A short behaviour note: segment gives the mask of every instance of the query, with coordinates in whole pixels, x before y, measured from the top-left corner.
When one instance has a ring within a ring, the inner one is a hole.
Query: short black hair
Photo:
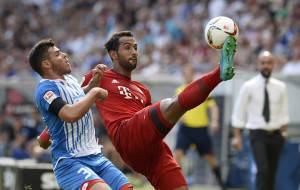
[[[120,44],[119,43],[119,39],[122,37],[133,37],[133,35],[131,31],[122,31],[114,33],[111,37],[105,44],[105,49],[108,51],[106,52],[112,51],[110,50],[117,51],[118,49]]]
[[[42,61],[48,58],[48,49],[51,47],[55,46],[55,42],[51,39],[43,39],[36,43],[30,51],[29,54],[29,62],[33,70],[42,76],[43,72],[42,71],[41,65]]]

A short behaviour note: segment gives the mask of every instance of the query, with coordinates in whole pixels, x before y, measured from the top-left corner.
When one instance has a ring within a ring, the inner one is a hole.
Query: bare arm
[[[288,126],[286,123],[284,126],[283,124],[280,128],[280,133],[281,131],[282,136],[286,137],[287,135],[287,130]]]
[[[218,106],[214,101],[213,103],[209,105],[209,110],[211,118],[210,126],[213,132],[216,132],[219,128],[219,110]]]
[[[58,113],[59,118],[67,122],[74,122],[78,120],[86,114],[89,110],[97,98],[98,99],[105,99],[108,94],[109,93],[105,90],[101,88],[97,87],[93,88],[86,94],[86,96],[79,101],[71,105],[70,104],[66,104],[66,105],[62,107]]]
[[[241,129],[239,128],[234,128],[234,137],[241,139]]]
[[[234,128],[234,137],[232,141],[232,145],[235,149],[240,150],[241,150],[243,146],[241,133],[241,129],[239,128]]]

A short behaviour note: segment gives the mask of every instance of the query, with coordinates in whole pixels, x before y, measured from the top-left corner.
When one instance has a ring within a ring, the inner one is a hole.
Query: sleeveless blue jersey
[[[42,116],[43,121],[45,122],[48,127],[50,136],[52,141],[51,149],[52,153],[52,162],[54,170],[58,162],[58,161],[64,158],[76,157],[80,157],[89,155],[93,154],[97,154],[101,152],[101,147],[98,143],[95,137],[95,132],[92,114],[91,110],[76,122],[72,123],[65,122],[55,115],[49,112],[48,110],[51,104],[55,99],[59,97],[63,99],[67,104],[73,104],[78,101],[85,96],[84,92],[76,79],[70,75],[64,75],[65,80],[58,79],[54,80],[42,79],[37,86],[35,95],[35,99],[38,109]]]

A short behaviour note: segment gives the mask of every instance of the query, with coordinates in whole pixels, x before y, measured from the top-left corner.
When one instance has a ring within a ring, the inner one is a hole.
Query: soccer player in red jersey
[[[107,90],[108,94],[107,98],[103,101],[96,101],[96,105],[99,111],[101,117],[104,121],[108,134],[117,150],[120,154],[124,161],[136,171],[146,176],[156,190],[184,190],[188,189],[186,181],[180,168],[173,157],[171,151],[163,139],[173,127],[178,120],[186,111],[195,107],[202,103],[208,96],[213,89],[222,81],[231,79],[234,75],[233,59],[236,48],[236,40],[232,37],[227,38],[221,51],[221,57],[220,66],[190,84],[179,94],[172,98],[164,99],[152,105],[150,91],[142,84],[131,79],[131,73],[136,67],[138,58],[137,43],[133,35],[130,31],[122,31],[112,35],[105,45],[105,47],[113,62],[113,69],[104,72],[98,86]],[[85,86],[92,78],[92,73],[88,73],[82,85]]]

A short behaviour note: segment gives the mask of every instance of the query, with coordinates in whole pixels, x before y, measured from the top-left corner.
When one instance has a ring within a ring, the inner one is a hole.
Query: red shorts
[[[146,176],[150,183],[154,186],[156,190],[172,190],[179,187],[187,186],[187,184],[180,167],[179,166],[173,157],[171,151],[167,145],[162,139],[173,127],[163,118],[159,108],[160,104],[156,103],[143,109],[130,118],[121,122],[118,128],[118,137],[115,141],[114,144],[124,161],[136,171]]]

